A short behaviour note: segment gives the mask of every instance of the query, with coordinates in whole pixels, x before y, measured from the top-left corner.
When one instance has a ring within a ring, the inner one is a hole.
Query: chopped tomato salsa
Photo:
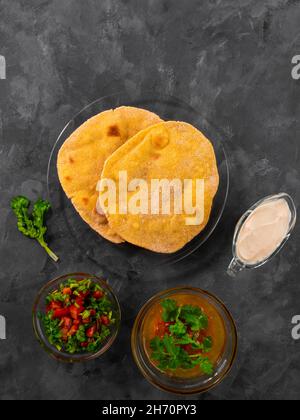
[[[56,347],[59,351],[63,351],[72,354],[86,352],[95,352],[99,350],[105,341],[111,334],[110,328],[115,322],[112,303],[108,297],[106,292],[96,283],[89,279],[77,280],[69,279],[60,285],[58,289],[54,291],[46,297],[46,310],[44,314],[39,314],[42,321],[45,332],[50,343]]]

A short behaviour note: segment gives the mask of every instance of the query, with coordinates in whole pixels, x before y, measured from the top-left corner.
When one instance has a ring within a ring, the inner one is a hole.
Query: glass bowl
[[[67,274],[50,281],[40,290],[36,298],[33,308],[33,325],[36,336],[41,345],[48,354],[57,360],[71,363],[88,361],[99,357],[105,353],[113,344],[118,334],[121,320],[121,312],[118,300],[115,294],[106,281],[93,275],[82,273],[74,273],[70,274]],[[45,300],[48,295],[59,287],[59,285],[70,278],[79,281],[87,278],[100,285],[100,286],[107,294],[107,295],[113,304],[113,310],[115,315],[116,321],[112,326],[111,330],[111,334],[103,343],[102,347],[96,353],[88,353],[72,354],[60,351],[54,346],[50,344],[46,335],[41,321],[38,315],[40,313],[44,313],[46,308]]]
[[[101,98],[88,105],[70,120],[60,134],[52,149],[48,164],[47,182],[48,186],[48,196],[55,214],[61,214],[66,228],[83,254],[84,254],[100,266],[103,255],[110,255],[131,263],[137,264],[142,268],[160,265],[172,264],[185,258],[203,245],[213,232],[221,219],[227,200],[229,188],[229,167],[225,147],[226,135],[207,120],[195,109],[183,101],[172,96],[156,93],[143,92],[138,94],[134,92],[122,92]],[[214,200],[210,219],[205,229],[196,237],[179,251],[172,254],[159,254],[125,243],[116,245],[106,240],[94,231],[82,220],[65,194],[61,187],[58,177],[56,165],[58,153],[64,142],[71,134],[75,130],[87,120],[93,116],[103,111],[118,107],[123,105],[144,108],[157,114],[164,120],[184,121],[193,125],[205,134],[210,140],[214,146],[220,178],[219,188]]]
[[[161,390],[181,395],[185,395],[198,394],[209,390],[217,385],[226,377],[234,363],[237,351],[237,330],[233,318],[223,303],[217,298],[211,294],[198,288],[188,287],[178,287],[158,293],[145,304],[140,311],[135,321],[132,333],[131,342],[133,358],[139,369],[145,378],[153,385]],[[167,298],[176,298],[178,294],[190,295],[200,298],[217,312],[219,317],[223,323],[225,338],[221,353],[214,365],[214,372],[211,376],[200,373],[190,378],[167,374],[158,369],[150,360],[146,350],[147,344],[144,335],[144,331],[147,318],[151,311],[155,311],[155,306],[163,300]]]

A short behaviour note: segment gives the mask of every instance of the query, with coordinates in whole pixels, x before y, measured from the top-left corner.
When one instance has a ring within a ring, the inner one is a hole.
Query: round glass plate
[[[83,253],[100,265],[103,255],[124,258],[135,265],[147,267],[151,264],[172,264],[188,256],[201,246],[210,236],[216,227],[223,213],[227,199],[229,187],[229,168],[224,145],[225,136],[188,104],[174,97],[164,95],[147,93],[142,95],[137,95],[126,92],[121,92],[97,100],[87,106],[70,120],[59,136],[52,150],[49,161],[47,178],[49,199],[55,212],[61,212],[70,233]],[[103,238],[94,231],[82,220],[65,194],[60,185],[57,172],[56,164],[58,152],[63,143],[70,135],[75,130],[88,119],[102,111],[118,107],[123,105],[143,108],[158,114],[163,120],[174,120],[187,122],[193,125],[205,134],[213,144],[215,150],[220,178],[220,183],[217,195],[214,200],[211,216],[208,224],[204,230],[181,250],[172,254],[158,254],[126,243],[118,245],[111,243]]]

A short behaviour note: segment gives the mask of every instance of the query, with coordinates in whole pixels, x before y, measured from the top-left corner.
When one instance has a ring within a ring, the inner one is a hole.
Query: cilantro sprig
[[[213,341],[211,337],[205,337],[202,341],[198,338],[208,327],[208,319],[199,306],[189,305],[178,306],[176,300],[170,299],[166,299],[160,303],[163,309],[162,314],[163,321],[168,324],[168,331],[161,337],[156,336],[151,340],[150,345],[152,352],[151,358],[157,363],[159,369],[164,370],[175,370],[179,368],[186,369],[191,369],[198,366],[204,374],[211,375],[213,372],[213,365],[206,354],[210,352],[213,345]],[[190,346],[191,352],[186,351],[185,346]]]
[[[49,202],[40,199],[36,201],[33,207],[32,214],[29,214],[30,200],[23,196],[18,196],[11,200],[11,207],[17,218],[17,226],[19,231],[29,238],[36,239],[38,242],[52,259],[57,262],[59,258],[48,246],[45,240],[45,236],[47,228],[44,222],[45,217],[46,213],[50,210],[51,206]]]
[[[178,322],[179,318],[183,319],[188,326],[194,331],[205,330],[208,326],[208,318],[198,306],[188,305],[178,306],[175,300],[170,299],[166,299],[160,304],[163,308],[162,318],[164,322]]]

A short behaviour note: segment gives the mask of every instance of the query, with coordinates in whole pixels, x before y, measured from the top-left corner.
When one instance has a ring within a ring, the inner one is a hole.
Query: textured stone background
[[[235,282],[226,276],[225,269],[231,257],[231,242],[234,225],[241,213],[260,197],[283,190],[293,195],[298,206],[300,199],[299,144],[300,82],[291,78],[291,58],[300,52],[300,0],[192,0],[181,2],[177,0],[85,0],[30,0],[0,0],[0,53],[7,59],[7,80],[0,80],[0,218],[0,313],[7,318],[8,339],[0,342],[0,399],[108,399],[175,398],[156,390],[143,379],[131,359],[129,341],[131,328],[139,307],[155,292],[170,286],[183,283],[201,287],[216,294],[227,303],[237,322],[240,341],[238,358],[231,374],[218,388],[198,398],[208,399],[300,399],[300,343],[291,340],[291,317],[300,313],[299,259],[300,232],[298,225],[292,239],[282,253],[270,264],[259,270],[243,273]],[[227,144],[231,161],[231,190],[227,208],[221,223],[207,244],[185,261],[167,269],[154,271],[151,267],[144,275],[137,268],[105,255],[100,268],[81,255],[57,214],[52,215],[50,231],[51,244],[61,257],[59,265],[52,263],[38,246],[18,233],[8,203],[12,196],[21,193],[33,198],[46,194],[46,169],[50,151],[59,132],[72,115],[94,99],[123,89],[154,90],[172,94],[187,101],[227,133]],[[68,366],[54,362],[40,348],[33,335],[31,323],[31,307],[38,289],[50,278],[73,270],[105,273],[118,288],[124,317],[123,328],[116,344],[102,359],[84,365]]]

